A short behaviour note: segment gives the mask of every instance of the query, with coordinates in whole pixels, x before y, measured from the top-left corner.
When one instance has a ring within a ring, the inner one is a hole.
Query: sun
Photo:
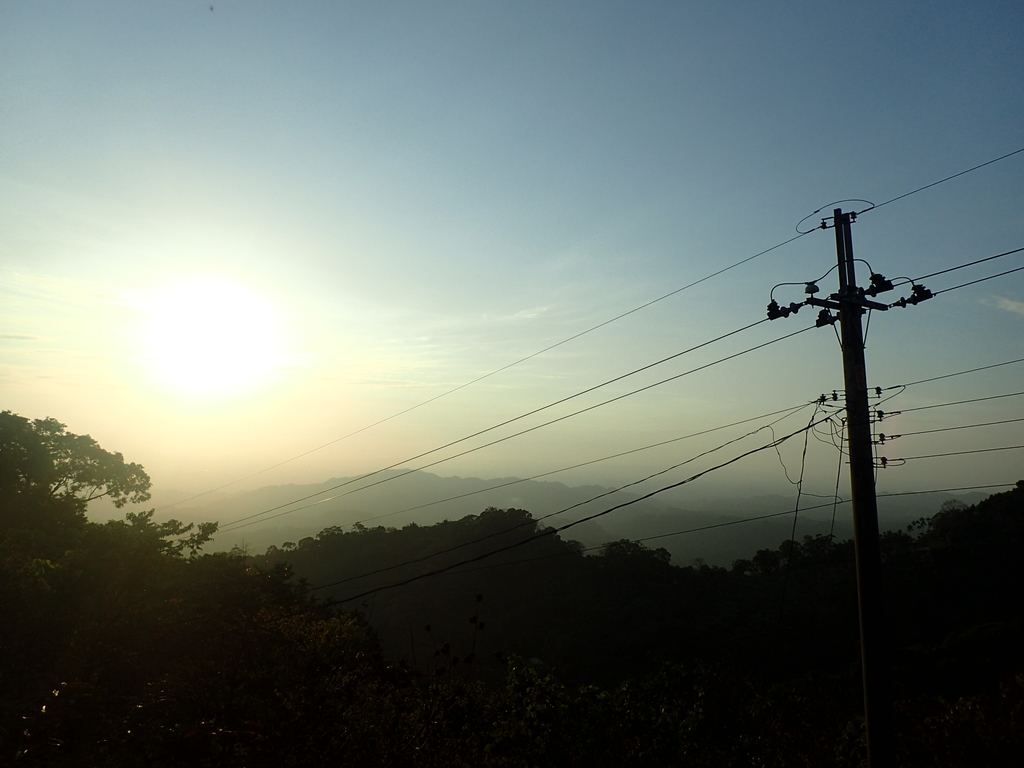
[[[163,290],[148,304],[149,326],[146,336],[147,357],[157,380],[162,386],[187,394],[210,395],[237,393],[269,381],[280,364],[280,332],[278,320],[271,304],[256,294],[235,283],[217,280],[193,280],[175,284]]]

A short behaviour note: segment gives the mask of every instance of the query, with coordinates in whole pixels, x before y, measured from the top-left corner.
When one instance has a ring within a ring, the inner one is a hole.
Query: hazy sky
[[[249,475],[398,413],[792,237],[801,218],[842,198],[884,201],[1024,146],[1024,5],[1018,2],[856,3],[244,2],[0,2],[0,407],[34,418],[53,416],[148,468],[158,491],[198,492]],[[305,482],[429,462],[813,325],[814,311],[769,323],[416,462],[409,458],[761,319],[774,284],[815,280],[836,264],[833,233],[808,236],[501,373],[238,485]],[[836,335],[827,326],[431,469],[438,474],[489,477],[536,474],[806,402],[843,384]],[[889,277],[915,277],[1024,246],[1024,153],[864,214],[854,226],[855,254]],[[1024,357],[1024,271],[871,317],[867,354],[870,385],[883,387]],[[1024,450],[911,461],[878,474],[881,492],[1009,482],[1024,478]],[[626,482],[679,462],[770,421],[765,420],[551,477],[569,484]],[[1024,390],[1024,364],[913,386],[881,407],[894,411]],[[909,413],[878,428],[890,435],[1024,417],[1024,396]],[[1023,422],[900,438],[883,452],[900,457],[1024,444]],[[778,456],[766,454],[715,474],[711,485],[793,493]],[[830,494],[839,465],[836,448],[811,439],[805,491]],[[1020,254],[922,281],[935,291],[1024,264]],[[763,432],[642,487],[671,482],[768,440]],[[794,439],[782,452],[790,480],[798,476],[802,444]],[[809,408],[775,427],[778,436],[807,424]],[[775,290],[782,303],[804,298],[801,284]],[[834,271],[820,285],[835,290]]]

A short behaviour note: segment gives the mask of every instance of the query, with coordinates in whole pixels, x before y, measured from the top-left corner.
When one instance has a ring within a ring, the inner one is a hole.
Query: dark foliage
[[[328,764],[415,766],[859,766],[863,759],[852,544],[818,536],[756,552],[730,569],[672,565],[667,552],[627,541],[610,542],[596,556],[544,530],[524,510],[496,510],[429,527],[334,529],[259,557],[200,553],[215,527],[153,522],[153,512],[128,513],[124,521],[94,524],[84,516],[88,498],[106,494],[124,502],[145,501],[149,482],[143,471],[50,420],[31,422],[6,413],[0,419],[0,606],[8,620],[0,623],[0,763],[30,766],[290,766]],[[952,505],[883,540],[900,764],[910,767],[1017,765],[1024,748],[1022,507],[1024,484],[971,507]],[[500,554],[420,580],[415,577],[520,542]],[[370,594],[374,588],[403,581],[406,585]],[[332,583],[332,589],[310,592],[307,585]],[[337,608],[325,603],[361,595]]]

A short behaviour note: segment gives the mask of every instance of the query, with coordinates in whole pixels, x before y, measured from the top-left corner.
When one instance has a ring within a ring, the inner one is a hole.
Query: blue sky
[[[837,199],[860,198],[881,202],[1024,146],[1024,61],[1019,44],[1024,8],[1014,2],[899,4],[743,3],[215,3],[174,1],[146,3],[0,3],[0,352],[1,406],[30,417],[53,416],[146,466],[160,490],[197,492],[250,474],[416,405],[791,237],[798,220]],[[820,231],[520,365],[238,486],[324,480],[390,465],[762,318],[773,284],[816,279],[835,263],[833,233]],[[441,474],[495,477],[533,474],[793,405],[842,385],[835,334],[823,328],[434,469]],[[1024,245],[1023,153],[863,215],[854,228],[855,253],[885,275],[914,277]],[[871,385],[885,386],[1024,357],[1024,272],[872,317],[867,352]],[[913,462],[880,474],[879,489],[893,491],[1015,481],[1023,476],[1020,450]],[[814,320],[807,309],[572,402],[584,406],[795,331]],[[888,405],[906,408],[1023,390],[1020,365],[911,388]],[[627,482],[735,436],[736,430],[559,476],[566,484]],[[889,434],[1023,417],[1023,397],[908,414]],[[1023,444],[1020,424],[909,438],[890,457]],[[791,493],[776,457],[761,457],[707,484]],[[808,487],[830,493],[838,456],[834,447],[811,441]],[[937,290],[1023,264],[1019,255],[924,282]],[[214,337],[237,376],[213,382],[210,357],[188,355]],[[803,297],[792,285],[775,291],[784,303]],[[782,456],[793,477],[800,445]],[[226,299],[211,316],[211,289]],[[802,427],[808,413],[778,427]]]

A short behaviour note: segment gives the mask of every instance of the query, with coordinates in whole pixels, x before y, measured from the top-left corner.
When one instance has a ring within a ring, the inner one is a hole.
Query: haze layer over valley
[[[187,521],[216,520],[222,525],[211,546],[220,551],[237,547],[253,554],[318,535],[325,528],[354,526],[400,528],[410,524],[427,525],[477,514],[489,507],[527,510],[546,526],[561,526],[620,505],[628,505],[574,526],[561,535],[591,548],[622,539],[643,540],[649,547],[669,550],[674,564],[685,565],[698,561],[725,567],[761,548],[774,548],[792,535],[796,494],[730,496],[720,491],[713,499],[680,489],[638,502],[639,494],[594,485],[570,486],[562,483],[511,478],[475,478],[445,477],[426,472],[395,469],[361,480],[357,477],[333,478],[317,484],[268,486],[253,490],[185,503],[161,512]],[[981,492],[937,493],[880,498],[879,504],[882,529],[898,530],[955,499],[970,505],[985,496]],[[831,500],[804,496],[796,513],[796,537],[831,533],[841,540],[852,536],[849,499],[841,499],[834,512]]]

